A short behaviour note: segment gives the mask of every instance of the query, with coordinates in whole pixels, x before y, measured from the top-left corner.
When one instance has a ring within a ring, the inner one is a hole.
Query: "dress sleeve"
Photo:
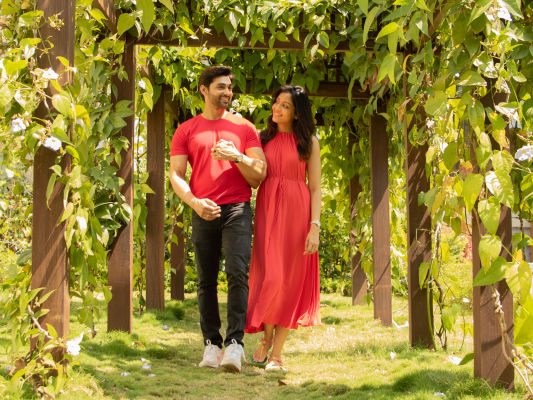
[[[183,129],[183,125],[179,125],[174,134],[172,139],[171,146],[170,156],[181,155],[188,155],[188,135],[185,129]]]

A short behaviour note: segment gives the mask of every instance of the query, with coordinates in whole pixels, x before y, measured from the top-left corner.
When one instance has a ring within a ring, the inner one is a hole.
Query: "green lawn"
[[[458,367],[447,359],[451,355],[461,357],[471,350],[471,339],[467,340],[464,348],[459,351],[460,338],[454,338],[448,351],[431,351],[410,348],[408,340],[408,328],[384,328],[374,319],[372,306],[351,307],[351,299],[333,295],[322,295],[322,309],[323,325],[319,327],[301,328],[291,333],[286,344],[284,360],[289,369],[288,373],[269,373],[246,364],[241,374],[232,374],[218,370],[197,368],[203,352],[196,299],[192,295],[184,302],[168,302],[166,312],[147,312],[134,318],[132,335],[117,332],[106,333],[106,321],[100,321],[97,334],[93,339],[86,335],[82,343],[82,353],[78,358],[80,365],[73,367],[72,378],[62,397],[68,399],[254,399],[262,398],[295,399],[523,399],[525,392],[519,381],[517,392],[513,393],[492,389],[483,381],[473,378],[473,363]],[[407,319],[406,302],[395,299],[393,306],[395,322],[402,323]],[[259,339],[259,335],[246,335],[245,348],[248,357]],[[0,391],[6,383],[5,356],[1,356]],[[220,295],[222,315],[225,315],[225,296]],[[72,331],[77,332],[83,329],[72,320]],[[143,369],[143,364],[151,364],[151,369]],[[29,398],[27,391],[21,398]],[[182,312],[183,319],[177,318]]]

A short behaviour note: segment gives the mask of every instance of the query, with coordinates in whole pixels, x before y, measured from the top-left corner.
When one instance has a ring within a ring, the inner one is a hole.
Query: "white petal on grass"
[[[48,137],[44,140],[43,145],[43,146],[54,151],[58,151],[61,147],[62,142],[58,139],[54,137]]]
[[[470,303],[470,300],[467,298],[462,298],[462,302],[466,304]]]
[[[11,122],[11,131],[15,133],[22,131],[26,130],[26,126],[23,119],[21,118],[13,118]]]
[[[128,372],[123,372],[119,375],[124,376],[128,376],[131,374]]]
[[[155,377],[155,374],[151,373],[146,376],[150,377]]]
[[[60,76],[51,68],[47,68],[49,69],[43,71],[42,76],[43,78],[50,79],[56,79]]]
[[[82,332],[80,335],[71,340],[67,341],[66,345],[67,349],[67,353],[71,354],[75,356],[79,355],[79,354],[81,350],[80,344],[83,338],[84,333]]]
[[[458,365],[459,365],[462,359],[461,357],[453,356],[454,355],[449,355],[447,359],[447,360],[453,364]]]
[[[145,362],[142,366],[142,369],[148,370],[152,368],[152,366],[150,364],[146,363]]]
[[[515,159],[519,161],[530,161],[533,157],[533,145],[526,145],[517,150],[515,154]]]
[[[444,393],[440,392],[436,392],[435,391],[434,396],[439,397],[446,397],[446,395]]]
[[[392,352],[390,352],[390,356],[391,360],[393,360],[397,357],[396,353]]]
[[[148,360],[144,358],[139,359],[141,360],[141,362],[145,363],[149,361],[150,360]]]
[[[162,328],[164,330],[169,330],[169,327],[167,325],[163,325]]]

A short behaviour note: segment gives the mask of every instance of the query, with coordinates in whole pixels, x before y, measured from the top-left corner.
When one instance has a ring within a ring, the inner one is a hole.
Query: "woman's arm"
[[[321,172],[320,149],[318,139],[313,136],[311,153],[307,163],[308,185],[310,191],[311,211],[311,221],[320,221],[321,205]],[[320,227],[311,222],[306,241],[304,254],[312,254],[318,250],[319,240],[319,235]]]

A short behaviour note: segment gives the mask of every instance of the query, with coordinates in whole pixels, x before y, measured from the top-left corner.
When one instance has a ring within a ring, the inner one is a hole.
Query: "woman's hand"
[[[319,227],[312,223],[308,234],[306,239],[304,255],[312,254],[316,252],[318,250],[319,242]]]

